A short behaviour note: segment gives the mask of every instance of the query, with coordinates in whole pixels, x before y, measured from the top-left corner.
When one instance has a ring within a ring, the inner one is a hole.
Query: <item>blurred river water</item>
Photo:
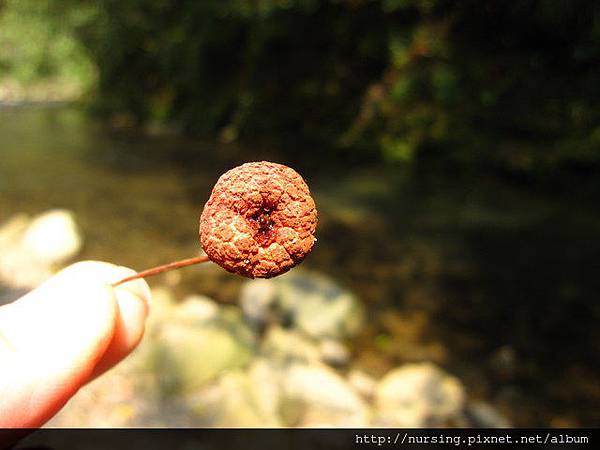
[[[141,269],[195,255],[200,251],[197,228],[200,211],[219,175],[242,162],[267,159],[293,166],[303,175],[313,192],[319,212],[318,244],[301,268],[325,274],[355,293],[367,309],[367,327],[349,343],[354,365],[376,377],[402,363],[432,361],[462,379],[470,396],[491,403],[518,426],[598,426],[600,422],[600,357],[598,256],[600,252],[599,182],[558,177],[550,187],[527,180],[461,171],[455,168],[421,165],[406,167],[322,159],[317,149],[298,155],[275,149],[259,149],[107,126],[73,106],[0,108],[0,224],[18,212],[37,214],[54,207],[73,210],[86,244],[80,259],[97,259]],[[168,284],[180,295],[202,294],[224,303],[236,303],[243,280],[209,264],[150,279],[150,284]]]

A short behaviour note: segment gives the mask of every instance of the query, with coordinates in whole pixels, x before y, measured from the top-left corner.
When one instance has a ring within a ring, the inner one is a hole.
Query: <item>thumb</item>
[[[130,269],[99,262],[84,262],[70,266],[35,290],[13,303],[0,308],[0,427],[39,427],[50,418],[92,377],[111,367],[132,350],[141,338],[148,309],[149,289],[144,281],[138,280],[115,289],[109,284],[133,273]]]

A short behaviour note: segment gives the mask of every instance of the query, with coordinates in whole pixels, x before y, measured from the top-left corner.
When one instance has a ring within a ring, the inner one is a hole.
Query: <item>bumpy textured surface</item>
[[[223,174],[216,184],[200,218],[200,242],[209,258],[227,270],[251,278],[269,278],[285,272],[302,261],[311,250],[315,241],[314,233],[317,225],[317,211],[307,185],[299,174],[289,167],[269,162],[254,162],[241,165]]]

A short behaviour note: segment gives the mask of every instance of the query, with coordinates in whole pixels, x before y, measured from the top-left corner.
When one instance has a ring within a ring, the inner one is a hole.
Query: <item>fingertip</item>
[[[77,390],[94,376],[110,368],[132,351],[143,337],[146,317],[149,311],[150,289],[144,280],[136,280],[115,288],[110,284],[135,273],[130,269],[96,261],[83,261],[64,269],[47,282],[14,303],[0,308],[0,347],[7,349],[0,353],[0,367],[9,367],[10,371],[0,372],[0,426],[39,426],[51,417]],[[31,408],[23,408],[22,404],[28,404]]]
[[[101,360],[94,369],[93,377],[96,377],[112,367],[123,359],[135,349],[144,335],[146,319],[148,315],[149,291],[145,282],[141,283],[136,283],[132,282],[128,287],[128,283],[114,288],[114,294],[116,298],[117,312],[113,337]]]
[[[103,282],[104,287],[109,290],[115,301],[115,316],[113,322],[113,333],[109,344],[94,368],[90,378],[94,378],[111,368],[134,350],[143,337],[146,319],[149,313],[151,300],[151,291],[145,279],[136,279],[113,287],[114,283],[138,273],[127,267],[113,265],[109,263],[94,261],[85,261],[70,267],[73,272],[93,272],[95,277]]]
[[[148,284],[142,277],[119,285],[114,288],[117,298],[121,292],[126,292],[132,294],[144,303],[144,308],[146,315],[149,313],[152,300],[151,290]],[[136,274],[134,270],[124,267],[118,267],[124,275],[121,279]]]
[[[85,383],[111,343],[117,315],[117,306],[113,292],[97,273],[98,264],[80,263],[63,270],[47,282],[15,302],[2,308],[0,312],[0,332],[11,347],[10,351],[4,353],[0,366],[10,367],[2,375],[2,402],[0,424],[16,427],[39,426],[51,417]]]

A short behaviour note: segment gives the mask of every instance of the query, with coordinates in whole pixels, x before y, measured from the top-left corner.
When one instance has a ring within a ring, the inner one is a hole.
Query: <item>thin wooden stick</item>
[[[148,269],[131,276],[127,277],[116,282],[110,286],[115,287],[119,285],[136,279],[143,278],[155,275],[163,272],[188,266],[203,263],[209,261],[208,256],[204,255],[197,257],[186,259],[181,260]]]

